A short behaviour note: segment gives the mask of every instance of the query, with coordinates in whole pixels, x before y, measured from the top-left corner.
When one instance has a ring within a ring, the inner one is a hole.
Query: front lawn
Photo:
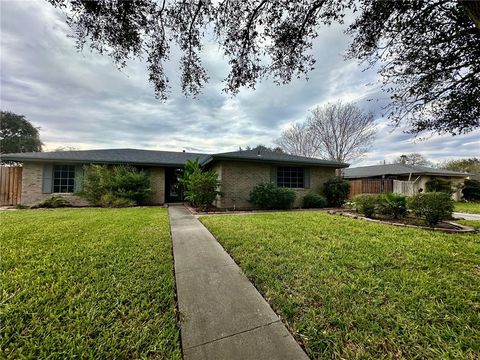
[[[0,275],[1,331],[0,338],[2,358],[47,358],[51,359],[80,358],[137,358],[180,359],[179,330],[176,325],[174,283],[168,217],[165,209],[138,209],[75,209],[4,211],[0,213],[2,250],[2,263]]]
[[[453,235],[418,229],[402,228],[332,215],[321,212],[290,212],[235,216],[208,216],[200,218],[239,264],[305,347],[311,358],[432,358],[476,358],[480,352],[480,237],[476,234]]]
[[[476,214],[480,214],[480,202],[455,202],[455,211],[458,212]]]

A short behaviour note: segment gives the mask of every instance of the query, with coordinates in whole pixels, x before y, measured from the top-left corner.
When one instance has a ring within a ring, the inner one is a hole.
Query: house
[[[183,195],[177,183],[177,175],[187,160],[198,159],[203,168],[215,171],[218,175],[222,196],[217,199],[215,205],[220,208],[237,209],[250,208],[249,195],[254,186],[263,182],[273,182],[279,186],[293,188],[298,195],[294,206],[300,206],[303,196],[310,191],[321,192],[324,181],[334,176],[336,169],[345,168],[348,164],[338,162],[265,151],[249,150],[214,154],[126,149],[106,149],[99,150],[18,153],[2,155],[2,160],[14,161],[23,163],[21,202],[26,205],[34,205],[57,193],[65,197],[76,206],[88,205],[85,200],[74,194],[82,190],[83,168],[84,164],[126,164],[147,170],[150,174],[152,193],[148,203],[154,205],[182,201]]]
[[[362,193],[368,192],[369,182],[365,180],[371,180],[372,187],[376,186],[374,180],[387,180],[381,183],[382,187],[388,188],[390,191],[404,193],[407,195],[412,195],[426,190],[426,183],[433,178],[440,177],[451,181],[453,190],[458,189],[469,175],[466,173],[414,165],[398,164],[386,164],[380,165],[367,166],[343,169],[343,178],[350,180],[364,180],[363,188],[357,192]],[[458,201],[461,197],[460,192],[456,191],[452,196]]]

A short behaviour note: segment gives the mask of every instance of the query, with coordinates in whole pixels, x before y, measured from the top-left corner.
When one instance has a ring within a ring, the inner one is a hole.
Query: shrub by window
[[[33,208],[54,208],[69,207],[71,206],[70,202],[61,196],[55,195],[45,200],[41,203],[37,205],[32,207]]]
[[[292,208],[295,200],[296,195],[294,190],[288,188],[284,188],[278,187],[271,183],[264,183],[256,186],[254,188],[250,194],[250,201],[256,208],[265,209],[287,209]]]
[[[311,192],[304,196],[303,201],[303,208],[323,208],[327,206],[327,202],[326,198],[319,194]]]
[[[468,201],[479,201],[480,199],[480,181],[469,179],[464,180],[464,185],[462,189],[463,199],[467,200]]]
[[[75,165],[55,165],[53,173],[53,193],[73,193],[75,185]]]
[[[277,169],[277,186],[287,188],[305,188],[305,169],[301,167],[293,167],[279,166]]]
[[[451,181],[448,180],[440,177],[436,177],[426,182],[426,188],[427,192],[442,192],[451,194],[452,192],[452,185]]]
[[[323,192],[327,200],[329,206],[338,207],[342,206],[347,198],[350,190],[350,185],[348,181],[343,179],[339,177],[335,177],[330,179],[325,183]]]
[[[415,195],[410,198],[407,203],[408,209],[411,210],[414,215],[425,219],[428,224],[433,227],[443,220],[450,218],[452,214],[454,206],[450,193],[440,192],[428,192]]]

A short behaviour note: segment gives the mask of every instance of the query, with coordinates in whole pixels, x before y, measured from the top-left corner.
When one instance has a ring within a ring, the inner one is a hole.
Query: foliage
[[[40,141],[39,130],[35,127],[26,119],[24,115],[19,115],[6,111],[0,111],[0,153],[4,154],[8,153],[35,152],[42,151],[42,142]]]
[[[70,207],[71,205],[69,201],[63,197],[58,195],[54,195],[45,200],[39,204],[34,207],[37,208],[55,208]]]
[[[205,208],[213,203],[214,199],[221,193],[217,190],[219,185],[218,176],[215,171],[194,171],[188,178],[185,184],[186,188],[185,195],[185,199],[193,204],[193,205],[198,206]]]
[[[311,192],[307,194],[306,194],[303,199],[303,208],[323,208],[327,206],[327,201],[325,197],[321,195],[316,193]]]
[[[350,185],[348,181],[343,179],[339,177],[335,177],[330,179],[324,184],[324,188],[323,192],[327,200],[329,206],[337,207],[341,207],[344,203],[348,196],[350,189]]]
[[[379,211],[380,197],[378,194],[362,194],[354,197],[354,201],[355,207],[359,212],[363,214],[367,217],[372,218],[375,213]]]
[[[310,128],[310,124],[303,122],[298,122],[291,125],[281,133],[280,138],[275,141],[285,152],[294,155],[309,157],[316,157],[321,156],[319,151],[320,149],[320,141],[313,133]]]
[[[450,194],[443,192],[429,192],[417,194],[409,198],[407,204],[409,210],[416,216],[425,219],[429,226],[433,227],[443,220],[451,218],[452,213],[454,209],[454,203]]]
[[[465,172],[472,173],[476,173],[480,174],[480,158],[475,158],[462,159],[452,160],[441,163],[440,166],[441,168],[453,171]]]
[[[469,179],[465,179],[464,184],[462,189],[463,199],[467,200],[468,201],[479,201],[480,199],[480,181]]]
[[[390,216],[396,219],[403,217],[407,214],[407,199],[405,195],[394,193],[386,193],[379,196],[380,201],[379,204],[379,212],[384,215]]]
[[[474,214],[480,214],[480,202],[455,202],[454,207],[454,208],[456,212],[460,212]]]
[[[315,66],[315,58],[311,50],[318,36],[320,26],[343,21],[346,14],[354,13],[354,21],[347,30],[354,37],[347,57],[357,59],[377,69],[381,76],[384,90],[391,94],[391,103],[387,113],[394,122],[406,120],[411,122],[412,131],[434,130],[455,133],[467,132],[479,126],[480,112],[479,90],[480,58],[480,17],[474,1],[433,0],[429,1],[340,1],[334,0],[318,1],[300,0],[296,2],[268,0],[198,1],[168,1],[144,0],[138,3],[108,0],[99,2],[64,0],[47,0],[66,13],[66,21],[73,29],[79,50],[86,45],[102,54],[108,54],[120,68],[132,58],[145,58],[148,64],[149,78],[158,97],[166,100],[170,82],[166,74],[166,63],[171,57],[171,47],[180,49],[180,81],[183,93],[197,95],[209,77],[201,61],[201,55],[206,26],[213,30],[213,37],[229,62],[229,72],[224,81],[226,91],[236,95],[242,87],[254,88],[258,81],[270,76],[279,85],[308,74]]]
[[[425,166],[429,166],[433,164],[428,160],[421,154],[417,153],[411,153],[409,154],[404,154],[402,155],[393,162],[396,163],[415,166],[416,165]]]
[[[247,216],[209,216],[200,218],[265,297],[282,320],[290,326],[302,341],[310,359],[387,359],[397,356],[404,359],[437,359],[448,353],[459,359],[474,359],[480,351],[480,329],[478,325],[478,297],[479,279],[475,264],[480,264],[480,243],[478,234],[448,234],[375,223],[319,212],[264,213]]]
[[[107,206],[128,206],[127,204],[135,205],[143,203],[147,199],[151,192],[149,174],[143,170],[139,170],[131,166],[121,165],[110,166],[106,165],[89,164],[85,166],[83,189],[81,195],[94,205]]]
[[[198,157],[194,160],[187,160],[185,163],[183,171],[178,177],[178,179],[177,179],[179,183],[184,189],[186,186],[186,184],[191,176],[195,173],[197,172],[201,172],[201,168]]]
[[[292,208],[295,200],[296,195],[293,189],[278,187],[272,183],[262,183],[254,187],[250,194],[250,201],[256,208],[263,209],[288,209]]]
[[[181,359],[180,336],[176,317],[173,263],[167,213],[165,209],[73,209],[0,212],[2,228],[2,265],[0,269],[1,334],[0,339],[1,357],[7,359],[65,359],[69,358],[114,359],[136,358]]]
[[[451,194],[452,192],[452,184],[450,180],[440,177],[435,177],[426,182],[426,188],[427,192],[442,192]]]
[[[248,146],[244,149],[242,147],[238,147],[240,151],[245,150],[252,151],[265,152],[284,153],[286,152],[280,147],[270,147],[260,144],[254,147]]]

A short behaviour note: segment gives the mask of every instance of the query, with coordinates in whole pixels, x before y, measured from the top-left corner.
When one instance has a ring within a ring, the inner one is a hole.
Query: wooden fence
[[[20,204],[21,198],[22,170],[22,167],[16,166],[0,166],[0,206],[8,206]]]
[[[393,192],[393,179],[360,179],[356,180],[350,180],[350,188],[349,199],[356,195],[367,193],[380,193]]]

